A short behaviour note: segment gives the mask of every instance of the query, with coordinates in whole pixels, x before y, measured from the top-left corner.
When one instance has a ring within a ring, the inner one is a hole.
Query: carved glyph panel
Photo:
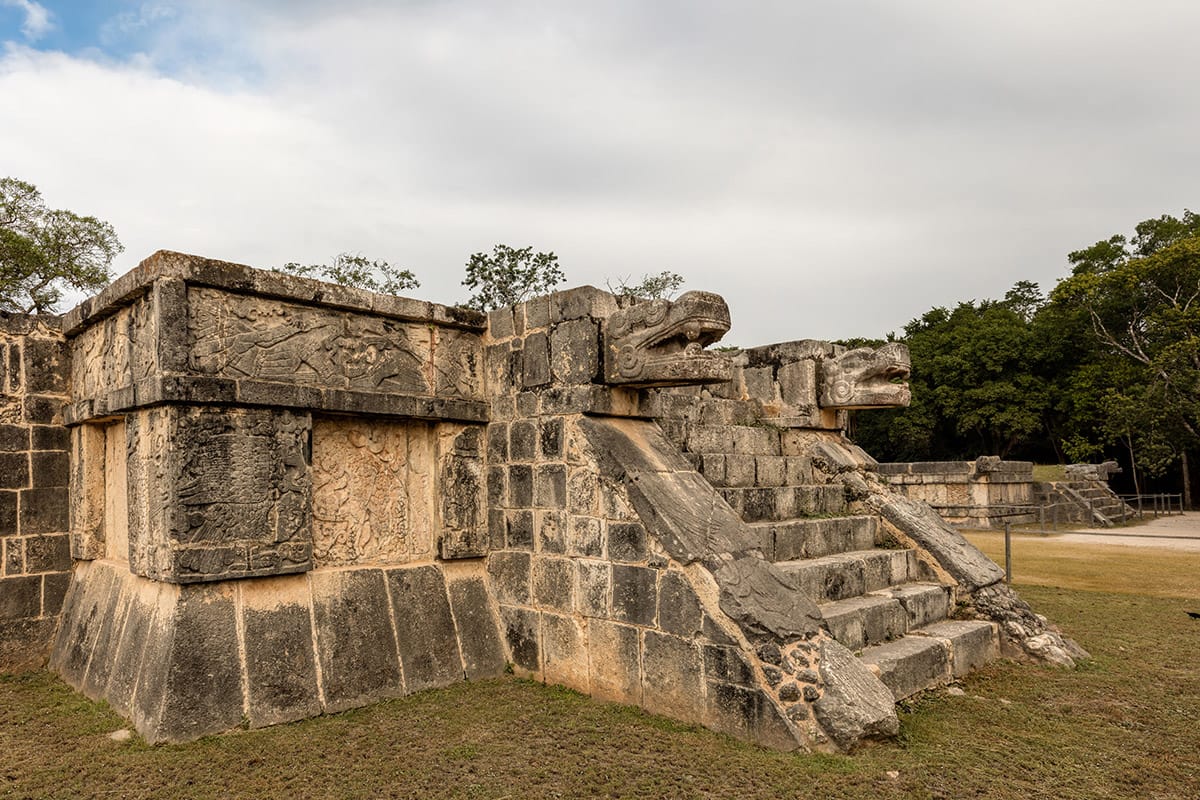
[[[127,449],[129,551],[132,571],[152,578],[181,583],[306,571],[311,564],[311,523],[309,469],[304,455],[310,433],[308,415],[274,410],[163,406],[126,415]]]
[[[76,399],[96,397],[152,376],[157,370],[157,321],[148,298],[143,296],[127,307],[80,332],[72,341],[72,387]]]
[[[373,563],[404,563],[432,559],[434,552],[434,437],[432,424],[420,422],[392,422],[357,419],[315,420],[313,431],[313,558],[315,567]]]
[[[239,295],[204,287],[188,287],[188,320],[191,370],[202,374],[294,383],[330,388],[423,395],[432,394],[430,375],[430,331],[428,326],[283,302],[274,299]]]

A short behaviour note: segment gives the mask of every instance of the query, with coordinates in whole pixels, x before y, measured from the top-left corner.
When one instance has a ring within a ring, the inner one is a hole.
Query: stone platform
[[[54,635],[49,664],[78,690],[111,703],[149,741],[179,741],[240,726],[275,724],[509,670],[783,749],[852,750],[861,739],[896,734],[895,699],[963,675],[998,651],[1067,662],[1077,651],[999,582],[1003,574],[928,508],[889,489],[872,459],[843,436],[847,411],[908,403],[908,353],[901,345],[851,350],[810,339],[726,353],[708,350],[729,328],[729,311],[718,295],[690,291],[674,301],[634,301],[586,286],[481,314],[162,251],[60,320],[4,334],[8,352],[60,352],[37,381],[5,379],[5,413],[23,421],[0,429],[27,470],[11,489],[22,528],[2,515],[7,590],[37,580],[38,604],[0,603],[31,632],[9,623],[6,668],[38,658]],[[59,498],[71,519],[51,523],[63,557],[39,561],[38,492]]]

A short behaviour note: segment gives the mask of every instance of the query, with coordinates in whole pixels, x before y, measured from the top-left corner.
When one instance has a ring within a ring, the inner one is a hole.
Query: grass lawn
[[[1054,535],[1021,533],[1014,529],[1012,537],[1012,570],[1014,580],[1019,584],[1138,594],[1150,593],[1155,596],[1200,600],[1200,552],[1167,550],[1147,547],[1142,548],[1113,544],[1074,543]],[[963,535],[999,564],[1004,565],[1004,532],[984,531],[968,531]]]
[[[1072,671],[997,663],[965,680],[963,697],[936,691],[903,708],[900,739],[864,748],[852,757],[774,753],[629,708],[597,703],[573,692],[514,679],[459,685],[329,717],[263,730],[238,732],[183,745],[149,747],[140,741],[114,742],[107,735],[126,724],[105,706],[86,701],[45,671],[0,679],[0,798],[128,798],[621,797],[838,798],[1200,798],[1200,623],[1184,611],[1200,611],[1200,572],[1179,553],[1121,548],[1119,554],[1092,563],[1107,591],[1017,584],[1024,597],[1088,648],[1095,660]],[[1061,554],[1040,560],[1035,549],[1014,560],[1014,571],[1052,584]],[[1092,586],[1074,571],[1064,584]]]

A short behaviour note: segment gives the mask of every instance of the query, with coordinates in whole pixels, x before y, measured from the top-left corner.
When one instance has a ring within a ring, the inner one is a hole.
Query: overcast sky
[[[287,261],[322,262],[345,250],[409,267],[424,284],[413,295],[451,304],[467,297],[460,283],[468,254],[502,243],[556,252],[572,286],[671,270],[728,299],[734,324],[727,342],[744,346],[795,339],[883,336],[934,306],[1000,296],[1018,279],[1036,280],[1046,290],[1067,273],[1066,254],[1148,218],[1199,207],[1200,173],[1200,1],[1120,1],[696,2],[266,1],[75,2],[0,0],[0,173],[36,183],[49,204],[112,221],[127,249],[114,265],[119,274],[162,247],[269,268]]]

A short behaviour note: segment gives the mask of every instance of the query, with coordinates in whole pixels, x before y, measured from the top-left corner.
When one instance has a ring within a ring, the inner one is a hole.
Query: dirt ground
[[[1014,528],[1013,534],[1033,534],[1050,541],[1079,544],[1098,544],[1120,546],[1164,548],[1189,552],[1200,552],[1200,511],[1155,518],[1149,517],[1143,521],[1116,528],[1083,528],[1066,531],[1051,531],[1044,533],[1032,531],[1027,528]]]

